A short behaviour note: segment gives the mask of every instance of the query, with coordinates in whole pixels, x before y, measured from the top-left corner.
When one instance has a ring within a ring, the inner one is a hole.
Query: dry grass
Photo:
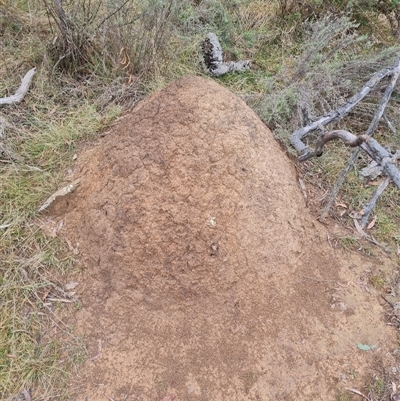
[[[24,390],[29,392],[35,400],[56,399],[66,399],[68,379],[76,364],[83,360],[85,352],[83,343],[59,317],[63,312],[62,303],[48,300],[66,297],[63,287],[66,275],[75,269],[73,258],[65,244],[56,238],[48,237],[38,226],[38,207],[64,180],[66,168],[71,162],[79,141],[92,137],[113,118],[120,113],[120,108],[113,106],[108,107],[100,113],[95,103],[81,93],[91,91],[90,86],[64,79],[58,81],[46,67],[46,44],[51,38],[51,32],[46,28],[47,20],[39,3],[30,2],[31,9],[23,1],[1,4],[4,17],[1,27],[3,38],[0,49],[4,61],[0,68],[0,76],[9,78],[0,82],[0,92],[2,96],[12,95],[20,83],[20,77],[35,64],[39,70],[24,103],[1,108],[0,113],[2,127],[0,165],[1,180],[0,193],[0,400],[15,396]]]
[[[66,106],[50,119],[44,117],[45,111],[37,109],[33,112],[22,106],[8,114],[8,127],[5,131],[4,147],[13,150],[2,156],[5,161],[0,164],[2,183],[0,190],[1,209],[0,218],[1,235],[0,246],[0,300],[0,398],[3,399],[24,389],[32,391],[38,401],[50,395],[56,399],[55,394],[68,377],[67,373],[82,352],[82,344],[59,319],[59,307],[57,302],[50,302],[47,298],[64,298],[63,285],[65,274],[73,268],[73,259],[65,245],[58,240],[46,236],[38,226],[38,207],[62,182],[66,166],[71,163],[77,141],[93,136],[103,125],[103,118],[86,102],[76,109]]]

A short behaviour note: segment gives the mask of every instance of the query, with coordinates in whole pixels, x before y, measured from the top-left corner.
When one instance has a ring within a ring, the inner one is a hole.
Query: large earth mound
[[[375,299],[356,282],[359,275],[372,264],[354,256],[341,257],[328,243],[325,230],[309,214],[297,183],[295,170],[266,127],[245,103],[211,80],[188,75],[144,100],[128,115],[115,124],[103,140],[80,153],[73,179],[83,178],[75,192],[55,202],[51,212],[55,221],[63,220],[62,235],[79,251],[84,269],[79,281],[82,309],[77,312],[75,325],[86,338],[91,356],[80,373],[78,400],[128,400],[157,401],[170,393],[180,400],[232,401],[237,400],[334,400],[340,386],[355,387],[361,383],[371,361],[384,356],[390,337]],[[359,350],[356,343],[377,345],[376,350],[367,352]]]

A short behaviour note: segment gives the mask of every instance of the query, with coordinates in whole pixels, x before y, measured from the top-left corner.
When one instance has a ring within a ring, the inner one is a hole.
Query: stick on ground
[[[0,106],[7,105],[5,104],[19,103],[22,101],[28,91],[33,78],[36,72],[36,68],[32,68],[32,69],[28,71],[22,80],[20,87],[18,89],[14,95],[8,97],[0,98]]]
[[[307,145],[302,140],[306,135],[322,126],[324,126],[331,122],[337,121],[341,119],[349,113],[364,97],[368,95],[375,86],[384,78],[389,75],[393,75],[396,71],[400,71],[400,58],[397,58],[395,65],[391,68],[387,67],[375,73],[359,92],[350,98],[347,103],[337,109],[332,111],[326,115],[320,117],[312,123],[295,131],[291,137],[291,143],[300,155],[300,161],[307,160],[307,155],[310,151]]]
[[[397,65],[393,68],[392,75],[391,79],[383,95],[373,119],[366,132],[366,135],[373,136],[379,122],[384,114],[385,109],[400,75],[400,58]],[[353,153],[348,162],[346,166],[342,171],[334,187],[331,192],[329,199],[322,212],[321,217],[322,220],[325,219],[329,212],[334,200],[336,197],[347,175],[357,159],[360,149],[361,148],[357,148]]]

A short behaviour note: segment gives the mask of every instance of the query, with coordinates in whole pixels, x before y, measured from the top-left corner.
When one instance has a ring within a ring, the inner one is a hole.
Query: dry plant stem
[[[393,68],[391,80],[386,88],[374,117],[366,132],[366,136],[372,136],[377,128],[378,124],[384,113],[387,104],[389,100],[400,75],[400,59],[398,59],[397,66]],[[328,214],[333,202],[337,195],[347,175],[354,164],[360,151],[360,147],[353,152],[346,166],[342,171],[334,187],[331,192],[329,199],[323,210],[320,219],[325,219]],[[371,214],[372,208],[370,212]]]
[[[302,138],[311,132],[319,128],[319,126],[324,126],[331,122],[336,121],[342,118],[350,112],[382,79],[389,75],[396,75],[400,70],[400,58],[397,58],[395,65],[391,68],[385,68],[375,73],[359,92],[349,99],[349,101],[338,109],[332,111],[328,114],[319,118],[311,124],[310,124],[295,131],[291,137],[291,143],[300,155],[299,160],[303,161],[314,156],[309,156],[310,152],[309,148],[302,140]]]
[[[124,2],[111,13],[108,15],[97,25],[96,30],[98,30],[104,23],[115,15],[122,10],[125,6],[130,0],[127,0]]]
[[[60,30],[62,34],[64,43],[69,52],[72,53],[73,49],[73,41],[72,37],[71,32],[68,25],[66,16],[62,4],[62,0],[53,0],[54,9],[58,17],[59,25]]]
[[[20,87],[18,89],[14,95],[8,97],[0,98],[0,106],[7,104],[18,103],[20,103],[23,99],[28,91],[33,78],[36,72],[36,68],[32,68],[32,69],[28,71],[22,80]]]
[[[384,113],[383,118],[384,120],[390,130],[393,134],[396,134],[396,130],[393,125]]]
[[[376,205],[376,203],[390,182],[390,178],[386,177],[380,184],[377,188],[376,191],[370,201],[365,205],[363,209],[364,213],[363,216],[361,220],[361,227],[364,229],[367,224],[370,215]]]

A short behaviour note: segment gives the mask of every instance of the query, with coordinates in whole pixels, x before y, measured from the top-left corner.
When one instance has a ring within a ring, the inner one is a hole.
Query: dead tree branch
[[[14,95],[8,97],[0,98],[0,106],[8,104],[16,103],[20,103],[23,99],[28,91],[33,78],[36,72],[36,68],[32,68],[32,69],[28,71],[22,80],[20,87],[18,89]]]
[[[376,204],[378,200],[383,193],[385,189],[386,189],[390,182],[390,178],[386,177],[380,184],[376,190],[373,196],[369,202],[367,202],[363,208],[362,213],[361,226],[363,229],[367,225],[369,217],[375,207]],[[400,159],[400,151],[397,151],[392,157],[393,162]],[[380,165],[379,167],[382,169]]]
[[[384,78],[390,75],[398,75],[400,71],[400,56],[396,61],[393,67],[389,68],[389,67],[383,69],[374,74],[359,92],[349,99],[347,103],[337,109],[332,111],[326,115],[320,117],[312,123],[295,131],[291,137],[291,143],[300,155],[299,160],[304,161],[314,156],[307,145],[302,140],[306,135],[316,130],[321,126],[324,126],[331,122],[339,120],[349,113],[364,97],[368,95],[375,86]]]
[[[386,177],[380,184],[377,188],[373,196],[369,202],[364,206],[363,210],[363,214],[361,220],[361,227],[363,230],[366,226],[370,215],[374,209],[379,198],[390,183],[390,178]]]
[[[222,48],[217,37],[214,33],[209,33],[204,41],[202,45],[202,49],[204,54],[204,58],[207,70],[214,76],[218,77],[227,73],[232,72],[240,72],[248,70],[250,62],[249,60],[234,62],[235,61],[224,62]]]
[[[362,149],[374,160],[380,165],[382,169],[390,178],[384,181],[379,187],[371,200],[365,205],[364,214],[362,221],[362,228],[367,224],[369,216],[374,208],[377,201],[389,183],[391,178],[396,185],[400,190],[400,172],[395,163],[396,157],[394,157],[372,137],[381,119],[385,118],[384,113],[400,75],[400,58],[399,56],[392,68],[385,68],[375,73],[358,93],[353,96],[346,104],[302,128],[298,129],[292,134],[291,143],[300,154],[299,161],[304,161],[314,157],[318,157],[322,155],[324,145],[329,141],[336,138],[342,139],[349,147],[358,147],[351,156],[346,166],[342,171],[329,196],[329,199],[322,212],[320,218],[324,219],[327,215],[345,179],[355,162],[361,149]],[[331,122],[339,120],[349,113],[383,78],[389,76],[392,78],[386,88],[373,118],[365,134],[365,135],[356,136],[347,131],[342,130],[332,131],[325,133],[323,131],[323,126]],[[318,140],[314,151],[310,150],[308,146],[301,139],[318,128],[323,132]],[[387,118],[385,120],[389,127],[393,130]]]
[[[376,129],[380,120],[384,114],[385,109],[397,82],[400,74],[400,57],[397,61],[397,65],[393,68],[390,81],[382,97],[376,112],[373,119],[366,132],[366,136],[372,136]],[[346,166],[342,171],[330,195],[329,199],[322,212],[321,217],[322,221],[326,217],[347,175],[357,159],[360,149],[361,148],[357,148],[353,153],[348,162]]]
[[[314,156],[321,156],[323,153],[323,149],[326,143],[334,139],[340,139],[345,142],[345,144],[351,147],[359,147],[362,149],[374,160],[382,167],[382,171],[388,175],[392,179],[396,186],[400,189],[400,171],[395,164],[396,158],[373,138],[367,135],[363,135],[357,136],[345,130],[336,130],[327,132],[320,137],[317,142],[315,151],[313,153]]]

